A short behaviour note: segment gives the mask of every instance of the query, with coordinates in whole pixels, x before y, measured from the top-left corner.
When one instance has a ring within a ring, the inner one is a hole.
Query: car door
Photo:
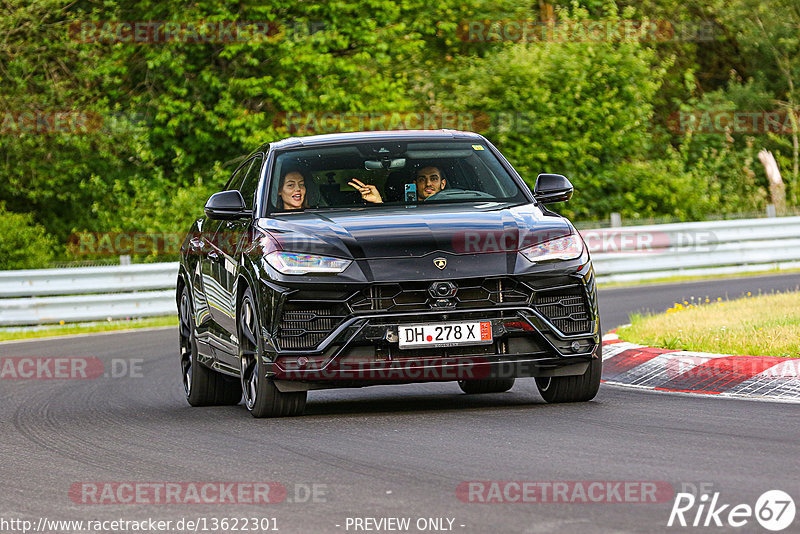
[[[210,273],[214,279],[214,286],[219,292],[219,305],[214,311],[216,321],[220,328],[219,334],[234,357],[236,353],[236,283],[239,272],[238,253],[253,221],[253,216],[245,218],[224,221],[220,224],[214,241],[216,255],[213,259],[214,265]],[[252,158],[242,167],[247,169],[241,181],[236,181],[235,185],[242,195],[247,209],[252,213],[255,192],[259,181],[263,159],[260,154]]]
[[[224,339],[226,319],[225,312],[229,309],[228,298],[224,286],[220,286],[221,273],[225,268],[221,249],[225,247],[225,243],[219,243],[220,238],[226,237],[219,232],[224,226],[225,221],[205,218],[203,222],[203,230],[200,237],[202,241],[201,268],[203,289],[211,320],[210,330],[213,336],[218,339]],[[234,172],[223,190],[239,190],[252,161],[248,160]]]

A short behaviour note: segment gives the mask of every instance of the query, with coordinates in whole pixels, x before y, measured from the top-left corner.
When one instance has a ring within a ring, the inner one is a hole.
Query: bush
[[[676,156],[669,159],[646,161],[625,162],[618,166],[608,179],[604,189],[609,206],[618,206],[619,213],[626,219],[672,217],[682,220],[693,220],[702,219],[705,214],[714,211],[718,194],[705,178],[685,171],[680,160]]]
[[[35,268],[44,268],[52,258],[54,253],[55,240],[45,231],[44,227],[36,223],[31,214],[10,212],[6,208],[4,203],[0,203],[0,270]]]

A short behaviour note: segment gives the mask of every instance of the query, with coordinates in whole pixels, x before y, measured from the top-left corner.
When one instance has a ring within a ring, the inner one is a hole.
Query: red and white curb
[[[663,349],[644,346],[623,341],[613,332],[603,336],[603,382],[610,384],[632,386],[655,390],[716,395],[726,397],[743,397],[800,402],[800,358],[780,357],[738,356]]]

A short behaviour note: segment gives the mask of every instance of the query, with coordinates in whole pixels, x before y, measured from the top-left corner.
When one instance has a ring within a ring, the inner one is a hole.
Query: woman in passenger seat
[[[280,181],[278,191],[277,208],[287,210],[303,209],[308,207],[306,192],[305,177],[300,171],[294,170],[290,170],[283,175]]]

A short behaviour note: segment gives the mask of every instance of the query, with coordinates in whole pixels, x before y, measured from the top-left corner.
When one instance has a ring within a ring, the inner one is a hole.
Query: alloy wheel
[[[239,315],[239,336],[242,390],[248,409],[252,410],[257,400],[259,373],[259,358],[258,343],[256,338],[257,324],[252,303],[249,297],[245,297],[242,302],[241,311]]]
[[[179,315],[180,356],[183,386],[187,397],[191,394],[192,372],[192,358],[194,346],[194,334],[191,319],[191,312],[188,294],[184,291],[181,297]]]

